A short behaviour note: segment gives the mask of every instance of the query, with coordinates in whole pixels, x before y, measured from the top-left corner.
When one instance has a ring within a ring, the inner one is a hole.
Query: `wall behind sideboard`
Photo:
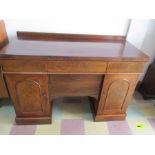
[[[140,80],[142,81],[149,65],[155,58],[155,19],[141,19],[137,20],[132,20],[128,33],[127,40],[133,44],[136,47],[148,55],[149,55],[150,59],[146,66],[145,64],[144,74],[141,75]]]
[[[45,32],[64,33],[70,33],[85,34],[89,34],[118,35],[126,35],[128,29],[128,25],[130,21],[131,20],[125,19],[104,19],[103,20],[102,15],[98,14],[96,16],[92,16],[90,15],[87,19],[84,15],[83,17],[81,16],[78,18],[74,18],[66,17],[62,15],[61,18],[56,18],[49,20],[5,20],[6,27],[8,34],[9,38],[16,36],[16,31],[34,31]]]

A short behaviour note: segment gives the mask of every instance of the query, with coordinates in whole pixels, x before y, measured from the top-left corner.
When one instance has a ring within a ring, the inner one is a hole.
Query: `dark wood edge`
[[[97,109],[98,103],[96,99],[92,97],[88,97],[89,103],[90,103],[90,107],[93,118],[94,122],[95,120],[95,118],[97,113]]]
[[[140,88],[142,83],[143,82],[139,81],[138,82],[135,89],[137,92]]]
[[[126,37],[124,36],[105,35],[99,35],[83,34],[73,34],[57,33],[51,33],[35,32],[29,32],[21,31],[17,31],[17,38],[20,40],[29,40],[52,41],[91,41],[95,42],[110,41],[125,41],[126,39]]]
[[[0,98],[0,108],[4,106],[5,105],[10,105],[11,103],[10,98],[8,97],[2,97],[4,98]]]
[[[91,61],[99,61],[116,62],[130,62],[128,61],[137,62],[143,62],[145,63],[149,61],[149,57],[147,56],[139,58],[130,57],[126,58],[117,58],[105,57],[107,58],[103,57],[82,57],[70,56],[72,57],[68,56],[49,56],[37,55],[39,56],[33,55],[10,55],[12,54],[5,55],[1,54],[3,55],[0,55],[0,60],[14,60],[18,58],[20,58],[22,60],[29,60],[30,58],[34,60],[44,60],[49,61],[53,60],[57,61],[56,60],[62,61],[66,60],[65,61],[69,60],[78,61],[82,61],[86,60]]]
[[[9,39],[5,40],[1,43],[0,44],[0,49],[1,49],[6,46],[9,42],[8,40]]]
[[[43,117],[16,117],[15,120],[17,125],[30,125],[45,124],[51,124],[52,122],[52,118],[47,116]]]
[[[4,37],[2,42],[0,42],[0,49],[7,45],[9,41],[8,38],[8,37],[5,26],[4,20],[0,20],[0,25],[2,26],[2,30],[0,30],[4,33],[5,37]]]

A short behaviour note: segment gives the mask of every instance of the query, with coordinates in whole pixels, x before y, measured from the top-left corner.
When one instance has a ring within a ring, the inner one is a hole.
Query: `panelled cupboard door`
[[[25,75],[19,74],[6,74],[5,76],[6,80],[10,93],[15,109],[17,117],[30,116],[49,116],[50,114],[51,109],[49,101],[48,88],[48,76],[46,75]]]
[[[133,75],[129,74],[107,74],[105,77],[103,84],[102,90],[101,91],[99,103],[97,113],[99,115],[103,115],[114,114],[112,115],[118,114],[125,113],[126,110],[129,102],[132,96],[136,86],[139,75],[137,74]]]

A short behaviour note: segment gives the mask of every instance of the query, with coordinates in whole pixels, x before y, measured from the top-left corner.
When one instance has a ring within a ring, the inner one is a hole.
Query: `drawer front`
[[[142,62],[109,62],[108,65],[107,72],[110,73],[141,73],[143,72],[144,64],[146,63]]]
[[[55,97],[60,96],[97,96],[99,92],[100,88],[100,85],[103,79],[103,76],[101,75],[66,75],[62,75],[64,74],[58,75],[58,74],[56,75],[50,75],[49,85],[50,93],[51,91],[51,96]]]
[[[41,72],[46,71],[46,63],[43,61],[26,60],[7,60],[3,61],[3,59],[1,62],[3,71],[6,72]]]
[[[69,83],[76,82],[81,82],[81,81],[85,83],[86,82],[87,82],[93,83],[100,80],[102,76],[103,75],[90,75],[84,74],[86,75],[78,74],[56,74],[54,75],[50,75],[50,80],[51,78],[52,82],[57,83],[62,83],[71,82]]]
[[[47,65],[48,72],[59,73],[105,73],[106,71],[107,63],[102,61],[49,61]]]

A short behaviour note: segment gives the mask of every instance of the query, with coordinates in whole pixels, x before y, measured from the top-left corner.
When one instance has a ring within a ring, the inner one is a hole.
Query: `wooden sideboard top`
[[[18,32],[17,35],[18,35],[18,39],[16,38],[9,40],[9,44],[4,47],[0,50],[0,59],[11,58],[17,58],[21,57],[24,58],[33,58],[38,59],[36,58],[55,60],[94,60],[127,61],[148,61],[149,57],[135,47],[127,41],[126,42],[125,37],[121,36],[108,36],[82,35],[52,34],[40,33],[22,32]]]

